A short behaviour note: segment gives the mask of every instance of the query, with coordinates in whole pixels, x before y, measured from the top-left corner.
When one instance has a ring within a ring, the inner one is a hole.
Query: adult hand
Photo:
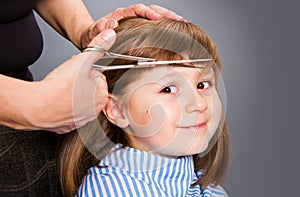
[[[82,48],[85,48],[90,41],[98,34],[102,31],[106,29],[113,29],[117,27],[118,25],[118,21],[126,17],[137,16],[138,16],[150,19],[155,20],[162,18],[170,18],[175,20],[184,21],[184,19],[180,16],[175,13],[174,12],[164,8],[157,5],[154,5],[146,6],[142,4],[137,4],[124,8],[119,8],[115,10],[111,13],[101,18],[95,22],[91,25],[89,27],[83,34],[81,44]]]
[[[106,81],[104,76],[98,71],[94,70],[91,66],[104,55],[99,52],[85,52],[74,56],[58,67],[41,81],[37,82],[38,94],[41,98],[41,102],[37,106],[38,108],[31,118],[36,128],[53,131],[59,133],[64,133],[84,125],[91,120],[95,119],[106,103],[108,94]],[[90,44],[92,46],[99,45],[106,49],[110,48],[114,42],[116,36],[114,31],[110,29],[102,32],[94,38]]]

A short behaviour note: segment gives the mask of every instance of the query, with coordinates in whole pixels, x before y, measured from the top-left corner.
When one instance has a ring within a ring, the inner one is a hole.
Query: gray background
[[[213,0],[166,0],[146,1],[112,0],[108,1],[100,0],[85,0],[86,4],[92,15],[96,19],[110,12],[119,7],[126,7],[135,3],[141,2],[148,5],[153,4],[158,4],[174,11],[205,29],[216,43],[224,63],[223,78],[225,83],[227,96],[227,115],[231,133],[232,155],[229,175],[225,186],[230,196],[244,197],[257,196],[300,196],[296,194],[300,174],[298,168],[300,162],[298,150],[299,130],[297,123],[298,117],[299,83],[297,79],[299,68],[299,22],[297,22],[299,5],[296,1],[240,0],[217,1]],[[37,80],[41,79],[54,68],[65,60],[78,52],[69,42],[60,37],[43,22],[39,20],[45,39],[44,51],[41,57],[31,68]]]

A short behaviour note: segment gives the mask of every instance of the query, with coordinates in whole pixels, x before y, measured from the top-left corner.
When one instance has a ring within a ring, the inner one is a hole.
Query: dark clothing
[[[33,197],[37,196],[48,197],[62,196],[59,183],[55,152],[58,135],[47,131],[19,131],[6,127],[0,125],[0,197],[22,197],[26,196]],[[43,46],[42,36],[40,30],[34,17],[33,10],[36,0],[0,0],[0,73],[8,76],[25,80],[32,81],[32,76],[27,67],[37,60],[41,53]]]
[[[0,74],[10,75],[11,77],[20,76],[18,72],[22,73],[26,71],[28,67],[37,60],[41,53],[43,46],[43,42],[41,33],[37,23],[34,17],[33,10],[35,2],[34,0],[1,0],[0,3],[0,58],[1,61],[0,66]]]
[[[26,196],[33,197],[53,197],[62,196],[57,175],[57,163],[55,151],[56,151],[56,146],[57,134],[46,131],[17,131],[0,125],[0,197],[22,197]]]

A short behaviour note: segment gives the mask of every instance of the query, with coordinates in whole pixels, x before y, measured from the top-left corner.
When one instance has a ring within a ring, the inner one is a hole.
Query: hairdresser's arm
[[[38,0],[35,9],[40,16],[58,32],[63,36],[68,39],[72,41],[79,49],[82,49],[81,40],[83,34],[88,27],[94,22],[83,2],[80,0]]]
[[[35,130],[40,129],[44,126],[47,127],[46,125],[50,122],[52,117],[44,117],[48,112],[55,104],[54,100],[52,104],[46,100],[47,96],[50,96],[49,99],[52,99],[56,93],[52,90],[54,95],[45,95],[46,91],[41,87],[42,83],[38,82],[29,82],[21,80],[16,79],[2,75],[0,75],[0,125],[4,125],[15,129],[30,130]]]
[[[142,4],[138,4],[130,6],[126,8],[119,8],[109,14],[94,22],[83,2],[79,0],[39,0],[36,6],[36,10],[42,18],[43,18],[55,29],[62,35],[73,42],[79,49],[85,48],[94,37],[96,35],[105,29],[111,28],[112,29],[118,26],[118,21],[123,18],[133,16],[139,16],[151,19],[158,19],[164,17],[171,18],[177,20],[184,20],[183,18],[177,15],[171,11],[156,5],[146,6]]]
[[[106,81],[104,75],[97,71],[91,69],[91,67],[103,54],[96,52],[85,52],[74,56],[59,66],[42,80],[35,82],[28,82],[0,75],[0,125],[4,125],[13,128],[23,130],[48,130],[60,133],[64,133],[83,126],[88,122],[95,119],[106,103],[108,94]],[[101,45],[104,49],[109,49],[115,41],[115,32],[112,30],[106,30],[97,35],[92,41],[90,45]]]
[[[81,54],[74,57],[52,72],[48,77],[41,81],[35,82],[28,82],[0,75],[0,125],[4,125],[19,130],[47,130],[54,131],[58,133],[63,133],[75,129],[76,127],[73,116],[74,109],[72,104],[76,94],[73,91],[76,81],[76,69],[80,72],[78,63],[84,61]],[[76,95],[88,103],[82,104],[82,102],[76,106],[78,110],[77,117],[85,120],[85,123],[93,120],[96,116],[94,108],[93,96],[96,91],[96,83],[86,75],[85,87],[86,91],[82,93],[87,95]],[[106,103],[107,91],[105,81],[100,79],[98,82],[97,98],[98,102],[102,102],[102,107]],[[83,121],[78,119],[80,126],[84,125],[80,121]],[[83,110],[83,114],[79,114],[79,110]],[[82,89],[78,85],[78,89]],[[90,95],[87,91],[91,91]]]

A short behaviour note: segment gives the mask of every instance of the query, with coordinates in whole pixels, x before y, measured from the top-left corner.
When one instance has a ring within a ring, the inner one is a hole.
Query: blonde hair
[[[221,69],[221,61],[215,45],[208,35],[200,28],[192,23],[176,21],[169,19],[153,20],[149,20],[142,18],[127,18],[119,21],[119,26],[116,30],[117,34],[117,39],[111,50],[117,53],[121,53],[136,56],[153,58],[163,60],[182,59],[181,53],[187,52],[191,59],[196,58],[211,58],[218,69]],[[87,173],[87,169],[98,164],[99,158],[94,157],[95,153],[86,148],[83,141],[93,139],[94,143],[100,146],[96,148],[96,152],[103,155],[107,154],[112,146],[104,140],[99,140],[95,142],[95,135],[99,135],[97,139],[104,139],[92,124],[88,124],[85,129],[89,135],[83,140],[76,131],[66,135],[60,151],[60,157],[59,161],[60,171],[60,178],[63,192],[65,196],[73,196],[80,185],[82,179]],[[223,183],[227,170],[229,158],[229,146],[228,131],[225,122],[221,127],[218,137],[214,145],[205,156],[194,155],[195,170],[203,170],[204,174],[194,185],[201,184],[205,187],[211,184],[219,185]],[[108,71],[104,73],[107,79],[109,93],[124,95],[126,92],[126,84],[138,77],[141,71],[137,69],[120,82],[119,79],[127,70]],[[107,137],[114,143],[120,143],[124,146],[128,145],[124,131],[107,120],[102,112],[99,116],[99,122]],[[114,60],[111,64],[129,63],[123,60]],[[115,86],[118,81],[118,87]]]

